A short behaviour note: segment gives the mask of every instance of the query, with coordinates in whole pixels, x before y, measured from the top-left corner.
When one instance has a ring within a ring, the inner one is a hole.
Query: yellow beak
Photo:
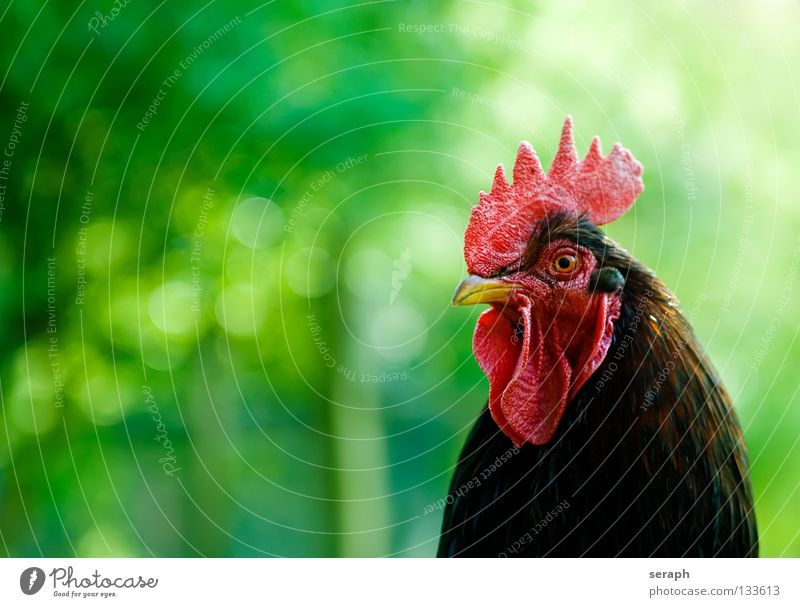
[[[500,279],[488,279],[473,275],[468,275],[456,288],[452,301],[452,305],[456,306],[467,305],[472,305],[482,303],[502,303],[506,301],[513,290],[520,287],[520,285],[503,281]]]

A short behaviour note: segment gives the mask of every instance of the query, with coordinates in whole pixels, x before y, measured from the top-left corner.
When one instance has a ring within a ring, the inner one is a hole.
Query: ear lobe
[[[624,278],[621,273],[617,268],[609,267],[604,267],[596,270],[591,274],[589,282],[589,289],[591,293],[612,293],[623,287],[625,282]]]

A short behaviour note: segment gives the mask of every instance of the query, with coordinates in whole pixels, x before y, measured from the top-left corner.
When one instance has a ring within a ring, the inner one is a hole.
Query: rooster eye
[[[560,254],[553,262],[552,269],[554,273],[561,274],[568,274],[573,272],[576,268],[578,264],[578,260],[576,256],[572,254]]]

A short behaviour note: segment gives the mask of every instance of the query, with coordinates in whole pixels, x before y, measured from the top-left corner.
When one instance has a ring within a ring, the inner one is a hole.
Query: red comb
[[[584,161],[579,161],[573,138],[573,126],[571,117],[567,115],[562,131],[559,147],[552,163],[549,173],[545,174],[533,147],[525,141],[520,144],[513,170],[513,186],[508,183],[502,164],[497,168],[490,193],[481,192],[478,205],[473,207],[465,238],[465,259],[469,273],[487,276],[517,261],[523,253],[536,222],[554,211],[571,211],[577,215],[586,213],[595,224],[600,225],[613,221],[626,212],[643,190],[642,167],[627,150],[616,143],[607,157],[602,155],[599,138],[594,137]]]

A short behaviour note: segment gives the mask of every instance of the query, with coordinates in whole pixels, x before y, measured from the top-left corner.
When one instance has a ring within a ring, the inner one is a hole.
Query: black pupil
[[[571,263],[571,258],[570,258],[566,256],[563,256],[558,259],[558,266],[562,269],[567,269],[570,267]]]

